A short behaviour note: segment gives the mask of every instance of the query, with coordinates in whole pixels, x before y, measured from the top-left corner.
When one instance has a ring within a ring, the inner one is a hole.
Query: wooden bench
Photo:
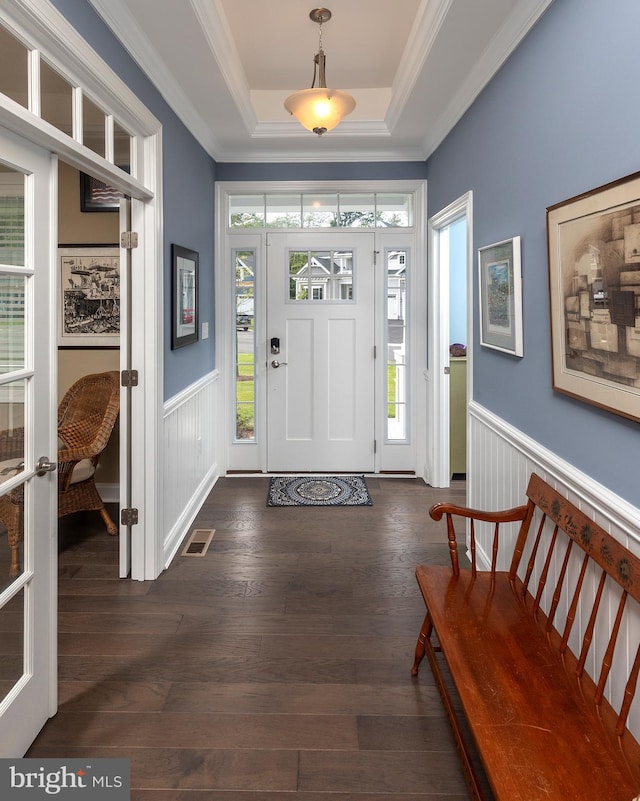
[[[503,512],[485,512],[439,503],[429,510],[433,520],[445,518],[452,566],[419,565],[415,573],[428,610],[416,646],[413,676],[426,653],[443,700],[463,762],[472,798],[486,798],[471,753],[477,752],[495,800],[512,801],[630,801],[640,794],[640,747],[627,728],[640,668],[639,636],[640,624],[640,560],[536,474],[531,475],[525,505]],[[476,535],[483,524],[492,543],[490,571],[476,570]],[[460,570],[454,518],[460,516],[468,530],[471,568]],[[503,555],[499,548],[515,536],[505,536],[504,526],[520,523],[512,554]],[[633,708],[633,720],[640,721],[640,710]],[[456,716],[460,705],[465,717]]]

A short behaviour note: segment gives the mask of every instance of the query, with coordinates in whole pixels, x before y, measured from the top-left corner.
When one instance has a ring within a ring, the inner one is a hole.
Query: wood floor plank
[[[235,712],[239,714],[250,712],[269,714],[278,713],[360,715],[403,715],[403,722],[416,715],[431,715],[442,716],[437,688],[432,686],[406,684],[401,686],[357,685],[325,684],[267,684],[175,682],[171,685],[164,709],[168,712]]]
[[[440,752],[362,751],[347,753],[317,750],[300,752],[299,787],[301,791],[345,792],[360,793],[379,792],[394,793],[413,792],[416,787],[422,787],[436,793],[464,793],[465,785],[459,770],[452,761],[444,760]]]
[[[208,554],[196,560],[177,555],[156,582],[131,582],[118,579],[118,540],[105,535],[99,515],[91,513],[61,520],[59,580],[59,712],[45,726],[26,756],[61,758],[125,757],[131,761],[132,801],[445,801],[468,801],[461,769],[432,676],[424,670],[417,680],[409,676],[413,650],[425,609],[414,577],[416,563],[448,561],[446,533],[429,519],[426,511],[435,500],[464,502],[464,484],[440,492],[413,478],[367,478],[374,505],[368,508],[267,508],[268,477],[220,478],[199,512],[192,527],[216,529]],[[0,621],[6,655],[0,667],[6,682],[20,669],[19,610]]]

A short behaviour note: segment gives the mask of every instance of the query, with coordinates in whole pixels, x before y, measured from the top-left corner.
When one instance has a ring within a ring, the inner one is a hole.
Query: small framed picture
[[[480,345],[520,357],[523,356],[522,303],[522,288],[520,242],[520,237],[519,236],[478,249],[478,257],[480,306]]]
[[[80,200],[81,212],[114,212],[119,210],[119,205],[120,199],[124,197],[123,193],[117,190],[100,180],[86,174],[80,171]]]
[[[77,245],[73,246],[59,246],[58,251],[59,300],[60,308],[58,330],[58,345],[62,347],[118,347],[120,335],[120,251],[117,245],[103,246]]]
[[[172,349],[176,349],[198,341],[198,272],[199,254],[195,251],[173,244],[172,249]]]

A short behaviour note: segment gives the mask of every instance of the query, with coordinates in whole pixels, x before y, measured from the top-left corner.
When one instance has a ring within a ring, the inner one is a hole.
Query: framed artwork
[[[640,172],[547,208],[547,227],[553,380],[554,389],[631,419],[640,421]]]
[[[478,249],[478,258],[480,305],[480,345],[520,357],[523,356],[522,301],[522,292],[520,236]]]
[[[172,249],[172,339],[171,346],[173,350],[192,343],[198,341],[198,270],[199,254],[195,251],[173,244]]]
[[[115,245],[100,246],[84,245],[63,245],[58,248],[59,276],[58,346],[63,347],[119,347],[120,327],[120,280],[119,247]]]
[[[119,210],[119,200],[124,197],[123,193],[115,189],[102,181],[83,172],[80,172],[80,202],[81,212],[113,212]]]

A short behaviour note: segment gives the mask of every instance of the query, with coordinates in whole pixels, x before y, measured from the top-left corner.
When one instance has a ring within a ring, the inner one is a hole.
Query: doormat
[[[266,506],[278,507],[283,506],[372,506],[372,501],[365,481],[364,476],[281,476],[271,478]]]

